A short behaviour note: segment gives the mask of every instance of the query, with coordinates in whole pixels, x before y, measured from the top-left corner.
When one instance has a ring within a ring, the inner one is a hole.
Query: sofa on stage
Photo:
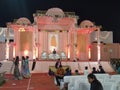
[[[52,53],[48,54],[48,53],[44,51],[45,52],[42,52],[40,59],[45,60],[55,60],[61,58],[63,60],[67,59],[67,58],[64,52],[61,52],[59,55],[58,53],[54,54]]]

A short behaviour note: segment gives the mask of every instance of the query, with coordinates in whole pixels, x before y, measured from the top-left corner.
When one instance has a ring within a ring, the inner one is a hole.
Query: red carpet
[[[0,87],[0,90],[59,90],[59,87],[54,84],[54,82],[53,77],[51,77],[46,74],[42,74],[38,73],[40,74],[32,74],[31,78],[29,79],[15,80],[13,79],[13,75],[9,74],[6,74],[6,78],[8,79],[4,85]],[[115,72],[111,73],[109,73],[110,75],[117,74]]]
[[[59,90],[59,87],[54,84],[53,78],[49,76],[46,74],[32,74],[31,79],[16,80],[14,80],[12,75],[6,75],[7,80],[8,79],[6,83],[2,86],[1,85],[0,90]]]

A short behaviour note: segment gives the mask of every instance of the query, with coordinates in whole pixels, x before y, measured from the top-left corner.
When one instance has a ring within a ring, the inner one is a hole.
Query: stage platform
[[[81,61],[74,62],[72,61],[62,61],[62,65],[65,66],[70,66],[73,73],[74,73],[75,70],[78,69],[80,73],[83,73],[85,66],[89,66],[88,67],[90,73],[93,67],[99,68],[98,67],[99,65],[97,61],[93,61],[83,60]],[[29,66],[31,73],[48,73],[49,68],[50,66],[54,66],[56,62],[55,60],[40,60],[36,61],[36,65],[34,70],[32,72],[31,70],[33,61],[31,59],[29,62]],[[13,62],[12,61],[2,60],[1,63],[3,63],[2,67],[0,68],[0,72],[5,71],[6,71],[7,74],[13,74],[14,66]],[[108,61],[102,61],[100,62],[106,72],[110,73],[115,72]],[[21,62],[20,60],[19,68],[21,68]]]

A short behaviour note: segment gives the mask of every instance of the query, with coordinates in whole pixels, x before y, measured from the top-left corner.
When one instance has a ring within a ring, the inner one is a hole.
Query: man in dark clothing
[[[58,67],[55,75],[57,84],[58,85],[60,86],[60,82],[59,79],[63,79],[64,75],[64,69],[62,67],[61,65],[59,68]]]
[[[56,54],[56,50],[54,48],[53,53],[54,54]]]
[[[88,76],[88,80],[91,85],[90,90],[103,90],[103,87],[101,83],[100,84],[100,80],[99,82],[94,74],[89,74]]]
[[[35,67],[36,63],[36,61],[37,60],[33,59],[32,70],[33,71]]]
[[[92,74],[97,74],[98,72],[94,66],[92,69]]]
[[[102,66],[99,66],[99,70],[98,73],[105,73],[105,72]]]
[[[2,64],[0,61],[0,66],[1,68]]]
[[[60,67],[61,66],[62,66],[60,58],[56,61],[55,66],[56,69]]]

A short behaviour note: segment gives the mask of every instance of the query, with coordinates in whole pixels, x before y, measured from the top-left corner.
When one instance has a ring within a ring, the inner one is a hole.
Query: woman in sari
[[[28,61],[29,57],[27,55],[25,60],[23,60],[22,64],[23,62],[22,69],[22,74],[24,78],[30,78],[30,74],[29,65],[29,59]]]
[[[21,69],[21,74],[24,78],[25,72],[25,58],[26,57],[22,56]]]
[[[15,67],[14,68],[14,78],[15,80],[19,80],[20,78],[19,65],[19,56],[16,56],[14,63]]]

